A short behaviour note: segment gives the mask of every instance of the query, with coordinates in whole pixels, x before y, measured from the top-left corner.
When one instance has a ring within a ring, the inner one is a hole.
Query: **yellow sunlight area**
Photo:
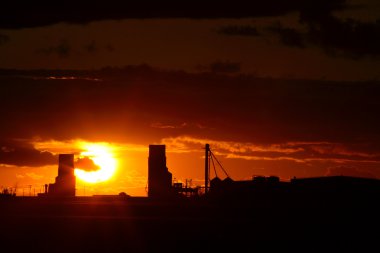
[[[84,170],[80,168],[75,168],[75,176],[80,180],[90,183],[96,183],[103,182],[108,180],[115,174],[117,162],[113,154],[112,149],[109,145],[105,144],[101,144],[95,143],[94,144],[88,143],[83,143],[82,147],[84,151],[80,153],[79,158],[87,157],[91,159],[94,163],[96,165],[100,167],[100,169],[94,171],[90,171]]]

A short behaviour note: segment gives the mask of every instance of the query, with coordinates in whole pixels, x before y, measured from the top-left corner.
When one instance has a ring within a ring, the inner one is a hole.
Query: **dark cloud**
[[[305,48],[305,38],[304,34],[303,34],[296,29],[283,27],[281,23],[277,23],[272,26],[268,27],[268,30],[274,33],[278,34],[281,43],[287,46],[299,48]]]
[[[0,46],[6,43],[10,40],[9,36],[4,34],[0,34]]]
[[[51,3],[44,1],[35,1],[29,2],[17,0],[15,1],[8,1],[2,4],[2,14],[0,17],[0,28],[15,29],[20,28],[41,26],[53,24],[61,22],[76,23],[85,23],[97,20],[134,18],[237,18],[267,16],[277,16],[286,14],[295,11],[308,11],[308,15],[315,14],[315,12],[328,11],[345,7],[345,0],[311,0],[307,1],[299,0],[272,0],[262,1],[254,0],[250,1],[242,0],[236,0],[232,2],[225,2],[184,0],[179,2],[169,0],[153,1],[132,1],[110,0],[106,2],[98,0],[92,1],[90,6],[87,2],[75,1],[71,0]]]
[[[241,26],[234,25],[232,26],[224,26],[218,29],[217,32],[220,34],[228,35],[233,36],[237,36],[235,35],[242,36],[259,36],[260,34],[257,28],[253,26],[249,25],[245,25]]]
[[[88,71],[50,70],[4,70],[0,71],[1,87],[0,114],[2,118],[0,129],[0,139],[30,139],[36,136],[41,140],[62,140],[81,139],[89,141],[124,142],[144,145],[163,142],[174,149],[183,147],[182,142],[189,141],[191,150],[198,150],[206,140],[214,140],[211,145],[227,157],[263,164],[268,163],[284,163],[300,167],[319,166],[319,170],[338,164],[348,164],[374,172],[380,161],[380,119],[380,82],[337,82],[318,80],[291,80],[264,78],[242,75],[226,75],[209,72],[192,74],[181,71],[170,71],[158,70],[146,65]],[[34,150],[29,144],[28,152],[15,149],[21,145],[2,144],[1,163],[34,166],[48,164],[42,157],[48,157],[51,164],[56,164],[56,158],[51,155]],[[87,158],[88,164],[80,166],[90,171],[96,169]],[[310,172],[316,171],[316,167],[310,167]]]
[[[158,141],[168,133],[152,129],[151,125],[156,122],[170,122],[170,125],[180,125],[184,122],[190,125],[201,124],[204,128],[188,127],[174,130],[184,134],[199,136],[206,136],[211,139],[223,139],[256,143],[283,143],[295,141],[326,141],[330,143],[357,144],[358,151],[380,150],[379,120],[380,108],[380,84],[376,82],[340,82],[309,80],[287,80],[234,75],[234,76],[210,73],[191,74],[179,71],[175,72],[156,70],[146,65],[130,66],[121,69],[109,68],[97,71],[2,71],[0,93],[3,97],[0,101],[0,113],[2,120],[0,127],[0,136],[15,138],[28,138],[39,136],[44,139],[57,139],[61,140],[79,138],[92,140],[123,141],[142,143]]]
[[[380,20],[373,22],[363,22],[352,19],[341,20],[338,18],[329,15],[322,18],[314,19],[305,19],[301,21],[306,25],[306,31],[301,31],[293,28],[285,27],[279,24],[269,28],[269,30],[278,35],[282,44],[287,46],[303,48],[307,46],[316,46],[322,48],[328,55],[339,57],[346,57],[356,59],[364,57],[375,57],[380,55]]]
[[[21,166],[29,166],[33,167],[49,165],[56,164],[57,162],[57,157],[51,153],[37,150],[30,144],[26,142],[22,141],[10,141],[5,139],[0,141],[0,164],[12,165]]]
[[[84,157],[82,158],[78,158],[75,162],[75,168],[81,169],[87,171],[96,171],[100,169],[100,166],[96,165],[93,160],[89,157]]]
[[[352,58],[359,58],[365,56],[376,56],[380,55],[380,19],[373,23],[369,22],[364,22],[356,21],[352,19],[342,20],[332,17],[326,18],[328,19],[323,20],[316,25],[313,22],[308,24],[308,31],[306,35],[306,38],[310,43],[321,47],[328,53],[335,56],[344,56]]]
[[[310,5],[306,4],[300,4],[298,9],[296,10],[299,16],[298,27],[290,26],[285,26],[280,23],[276,23],[265,30],[277,35],[281,43],[287,46],[299,48],[316,47],[322,48],[324,52],[331,56],[338,57],[347,57],[353,59],[358,59],[364,57],[378,57],[380,54],[380,19],[373,22],[355,20],[356,17],[341,19],[332,11],[341,8],[354,8],[344,3],[346,1],[331,1],[329,4],[324,1],[316,2],[313,1]],[[238,26],[235,25],[231,26],[226,26],[219,29],[217,33],[233,36],[265,36],[265,33],[259,33],[257,28],[250,25],[244,25]]]
[[[57,55],[60,57],[64,58],[70,56],[70,55],[72,52],[72,47],[68,41],[64,39],[63,39],[56,45],[45,48],[41,48],[35,51],[38,53],[43,54],[48,56],[51,55]],[[89,48],[94,50],[96,49],[94,48]],[[88,47],[87,50],[89,50]]]
[[[100,52],[112,52],[116,49],[110,44],[103,45],[99,45],[95,40],[92,40],[85,44],[81,47],[75,47],[66,39],[62,39],[56,44],[48,47],[40,48],[36,50],[36,53],[48,56],[52,55],[56,55],[62,58],[65,58],[77,53],[77,54],[84,53],[94,54]]]
[[[375,178],[377,177],[373,174],[365,170],[355,167],[345,165],[341,165],[339,166],[331,167],[327,169],[326,177],[327,176],[345,176],[358,177],[371,178]]]
[[[310,15],[300,15],[300,23],[303,28],[298,28],[288,27],[278,22],[268,27],[264,30],[269,32],[278,36],[280,43],[286,46],[299,48],[316,47],[320,48],[326,53],[331,56],[338,57],[345,57],[353,59],[357,59],[365,57],[378,57],[380,54],[380,19],[374,22],[364,22],[352,19],[340,19],[332,15],[328,12],[320,12],[325,14],[316,16]],[[247,25],[243,26],[227,26],[219,30],[219,34],[224,34],[236,36],[265,36],[265,33],[258,33],[256,28]]]
[[[115,50],[114,46],[108,43],[109,44],[104,45],[100,45],[94,40],[91,41],[83,46],[84,51],[88,53],[96,53],[101,51],[112,52]]]
[[[209,65],[200,65],[196,66],[196,69],[199,71],[203,72],[222,73],[228,74],[229,73],[236,73],[240,72],[241,68],[241,64],[236,62],[232,62],[227,60],[228,61],[218,61],[214,62]]]

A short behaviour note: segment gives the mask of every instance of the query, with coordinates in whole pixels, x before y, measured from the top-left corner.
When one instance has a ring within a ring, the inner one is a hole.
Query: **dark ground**
[[[380,214],[377,204],[380,196],[359,196],[342,199],[332,198],[311,197],[304,201],[283,199],[264,199],[247,202],[239,200],[219,201],[190,200],[182,201],[153,201],[142,198],[113,199],[83,198],[60,200],[52,200],[41,198],[28,198],[0,199],[0,252],[153,252],[272,252],[276,250],[288,252],[354,252],[379,252],[380,244],[379,220]]]

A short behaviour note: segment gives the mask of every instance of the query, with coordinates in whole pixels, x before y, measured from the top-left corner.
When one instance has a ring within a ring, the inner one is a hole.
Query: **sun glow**
[[[96,165],[100,167],[100,169],[95,171],[87,171],[80,168],[75,168],[75,176],[81,180],[90,183],[97,183],[109,180],[114,174],[116,170],[117,161],[113,156],[112,149],[109,145],[105,144],[94,144],[84,143],[83,146],[84,151],[80,153],[80,158],[87,157],[91,159]]]

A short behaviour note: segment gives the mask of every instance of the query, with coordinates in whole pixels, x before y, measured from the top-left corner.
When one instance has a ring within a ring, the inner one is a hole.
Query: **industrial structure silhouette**
[[[76,179],[74,173],[74,154],[60,154],[59,156],[58,175],[55,180],[55,184],[49,184],[48,193],[50,195],[60,197],[75,197],[75,187]]]
[[[172,174],[168,170],[166,163],[166,154],[165,145],[149,145],[148,172],[148,196],[152,198],[165,198],[169,197],[172,193]]]
[[[204,169],[205,175],[203,186],[197,186],[193,187],[187,184],[177,182],[173,183],[172,176],[167,167],[166,162],[166,145],[149,145],[148,170],[148,198],[159,200],[173,200],[185,197],[196,198],[203,197],[209,199],[228,201],[248,201],[253,198],[256,200],[270,197],[275,199],[282,198],[289,200],[299,199],[306,196],[317,196],[329,199],[336,197],[343,198],[351,197],[360,194],[367,194],[380,193],[380,180],[376,179],[341,176],[337,176],[306,178],[294,178],[289,181],[282,181],[276,176],[255,176],[250,180],[233,180],[228,174],[211,150],[209,144],[205,144],[205,165]],[[58,176],[53,184],[45,185],[45,192],[38,196],[59,197],[71,198],[75,196],[74,154],[59,154]],[[219,164],[226,177],[222,180],[216,173],[215,163]],[[211,179],[210,173],[212,166],[215,172],[215,177]]]
[[[340,252],[350,250],[365,252],[365,247],[378,247],[378,233],[373,229],[380,225],[378,221],[380,186],[380,180],[374,179],[339,176],[333,177],[295,178],[285,183],[275,176],[257,176],[249,180],[234,180],[226,174],[224,179],[217,176],[211,178],[210,170],[219,163],[208,144],[205,149],[205,185],[193,187],[189,184],[172,183],[172,176],[166,165],[165,145],[150,145],[148,163],[148,197],[95,196],[75,197],[74,155],[70,154],[59,155],[58,175],[54,183],[45,187],[45,193],[36,198],[30,197],[0,197],[0,223],[3,227],[0,231],[0,247],[11,252],[111,252],[243,252],[249,251],[272,252],[280,247],[281,251],[300,252],[318,252],[333,251]]]

